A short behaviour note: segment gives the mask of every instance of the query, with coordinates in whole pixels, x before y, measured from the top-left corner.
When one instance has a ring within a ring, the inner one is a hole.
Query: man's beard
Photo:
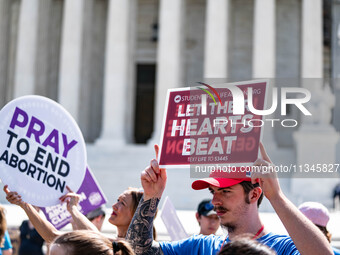
[[[235,232],[238,226],[238,223],[232,222],[228,222],[222,223],[221,221],[221,226],[222,228],[227,230],[229,234]],[[249,198],[248,200],[247,197],[246,197],[244,205],[241,205],[237,208],[236,209],[233,214],[237,213],[238,218],[239,217],[247,211],[247,208],[250,204]],[[223,212],[225,213],[229,211],[226,207],[220,206],[218,206],[213,210]]]
[[[236,225],[231,223],[227,223],[223,224],[221,222],[221,226],[222,228],[227,230],[229,234],[230,233],[233,233],[235,231]],[[227,208],[220,206],[218,206],[213,210],[217,211],[221,211],[225,213],[229,211]]]
[[[236,228],[236,225],[231,223],[226,223],[222,225],[221,223],[221,225],[222,229],[226,229],[228,233],[229,234],[234,232]]]

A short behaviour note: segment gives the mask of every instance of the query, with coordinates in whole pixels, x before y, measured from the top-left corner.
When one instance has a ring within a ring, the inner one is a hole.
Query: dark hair
[[[98,217],[105,218],[106,215],[105,210],[105,206],[103,205],[97,208],[98,209],[93,210],[86,214],[86,217],[91,221],[92,221],[96,218]]]
[[[325,226],[321,226],[317,224],[315,224],[323,233],[326,237],[329,243],[331,242],[331,238],[332,236]]]
[[[140,190],[140,189],[129,187],[128,189],[128,193],[131,194],[132,198],[132,207],[130,208],[132,212],[132,214],[134,214],[142,197],[143,197],[143,191]]]
[[[201,216],[201,215],[206,216],[209,212],[213,211],[214,207],[215,206],[211,203],[211,199],[205,199],[201,201],[198,206],[197,211],[198,215]]]
[[[219,255],[276,255],[276,252],[271,249],[267,246],[255,240],[253,240],[249,238],[239,238],[235,240],[227,243],[218,254]]]
[[[123,240],[119,240],[112,243],[113,247],[114,247],[113,249],[114,255],[135,255],[135,254],[133,250],[128,242]]]
[[[132,249],[128,243],[121,240],[116,242],[119,251],[114,253],[112,244],[108,238],[97,232],[86,230],[75,230],[77,231],[68,232],[58,237],[54,240],[52,244],[58,244],[63,245],[68,255],[91,255],[95,254],[106,255],[112,255],[116,254],[127,255],[133,255],[134,253]]]
[[[104,213],[101,214],[94,217],[88,218],[89,221],[92,221],[96,218],[100,216],[101,217],[105,218],[106,214]]]
[[[113,255],[112,244],[109,239],[99,233],[93,231],[83,230],[77,230],[75,231],[68,232],[58,237],[54,240],[52,244],[58,244],[63,245],[68,252],[67,254],[72,255],[87,255],[94,254]]]
[[[244,181],[239,184],[242,186],[246,196],[245,199],[246,203],[250,203],[248,196],[249,192],[255,188],[260,186],[259,185],[258,183],[254,184],[253,184],[249,181]],[[257,207],[259,207],[263,199],[263,192],[262,192],[257,202]]]

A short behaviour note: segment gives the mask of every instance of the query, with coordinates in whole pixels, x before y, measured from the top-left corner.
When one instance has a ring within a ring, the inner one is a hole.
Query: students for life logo
[[[182,96],[178,95],[174,98],[174,102],[177,103],[179,103],[181,101],[181,97]]]

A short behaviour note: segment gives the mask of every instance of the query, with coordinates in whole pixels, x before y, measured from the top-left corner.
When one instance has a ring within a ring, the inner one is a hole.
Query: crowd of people
[[[101,207],[84,216],[79,210],[78,205],[80,197],[67,187],[69,192],[60,198],[61,202],[67,203],[67,209],[72,217],[73,231],[65,233],[58,230],[40,214],[34,206],[22,200],[21,196],[15,191],[11,191],[6,184],[4,190],[8,201],[21,207],[30,219],[23,222],[20,228],[21,247],[18,253],[22,255],[43,254],[41,248],[45,240],[48,245],[48,253],[52,255],[123,254],[172,254],[209,254],[213,255],[240,254],[268,255],[277,254],[312,254],[340,254],[339,250],[331,247],[330,242],[330,234],[327,229],[329,214],[326,208],[317,203],[306,203],[297,208],[286,198],[281,189],[275,172],[259,171],[246,178],[228,178],[224,172],[212,172],[208,178],[193,181],[192,186],[193,190],[209,189],[213,199],[203,200],[197,207],[196,218],[200,227],[200,232],[184,240],[172,242],[156,242],[156,232],[153,224],[157,211],[157,207],[166,186],[167,177],[166,170],[159,167],[157,160],[153,159],[141,174],[141,180],[143,189],[129,188],[119,195],[117,202],[112,205],[112,212],[108,220],[113,225],[117,227],[117,237],[113,239],[107,237],[100,233],[105,217],[105,208]],[[270,232],[260,219],[258,210],[264,197],[268,199],[290,236],[280,235]],[[4,210],[0,206],[0,229],[1,249],[0,254],[12,254],[12,248],[8,239]],[[260,144],[260,150],[262,157],[255,161],[254,165],[260,167],[273,165],[262,144]],[[220,226],[228,231],[226,236],[220,236],[214,235]],[[159,148],[156,144],[155,149],[157,159]]]

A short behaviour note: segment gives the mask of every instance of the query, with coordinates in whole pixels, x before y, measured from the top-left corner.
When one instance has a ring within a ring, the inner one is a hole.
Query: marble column
[[[8,44],[9,40],[8,36],[9,24],[10,8],[10,4],[8,0],[2,0],[4,1],[0,1],[0,33],[2,37],[0,40],[0,110],[4,104],[5,106],[6,100],[6,86],[10,86],[7,84],[8,80],[7,78],[8,74],[8,54],[9,56],[8,49]]]
[[[21,96],[35,93],[35,79],[36,57],[38,47],[37,42],[38,23],[39,19],[38,15],[39,7],[39,0],[22,0],[21,2],[19,22],[18,33],[16,63],[15,75],[14,80],[14,98]]]
[[[322,26],[323,28],[322,15],[322,0],[302,0],[302,44],[301,70],[301,74],[302,78],[323,78],[323,34]]]
[[[230,0],[207,0],[206,15],[205,42],[204,69],[204,78],[228,78],[228,40],[229,10]]]
[[[131,118],[133,107],[132,101],[134,88],[133,84],[134,80],[133,70],[135,62],[134,57],[135,30],[136,22],[136,0],[109,0],[109,8],[107,30],[106,53],[105,67],[104,88],[103,117],[101,137],[97,140],[97,145],[104,146],[123,145],[127,143],[129,138],[128,129],[132,127]]]
[[[267,105],[267,109],[272,105],[272,88],[275,87],[274,81],[275,73],[275,43],[276,31],[275,4],[275,0],[256,0],[254,3],[254,17],[253,50],[253,78],[266,78],[270,83],[267,94],[268,98]],[[271,150],[276,149],[276,143],[274,137],[274,128],[268,124],[264,126],[263,141],[267,148]],[[265,117],[271,119],[275,119],[274,114]]]
[[[253,78],[275,78],[275,29],[276,25],[275,16],[275,0],[256,0],[254,4],[254,17],[253,50]]]
[[[62,31],[61,54],[60,62],[58,99],[61,105],[65,107],[78,123],[79,120],[79,93],[81,85],[81,76],[82,56],[83,34],[84,0],[65,0],[63,18],[64,16]]]
[[[148,144],[159,143],[163,119],[166,95],[169,88],[184,87],[183,74],[183,60],[184,62],[183,53],[183,45],[185,36],[184,25],[185,1],[181,0],[160,0],[159,18],[159,37],[157,53],[157,66],[156,89],[156,101],[154,115],[155,113],[154,129],[152,137]]]

